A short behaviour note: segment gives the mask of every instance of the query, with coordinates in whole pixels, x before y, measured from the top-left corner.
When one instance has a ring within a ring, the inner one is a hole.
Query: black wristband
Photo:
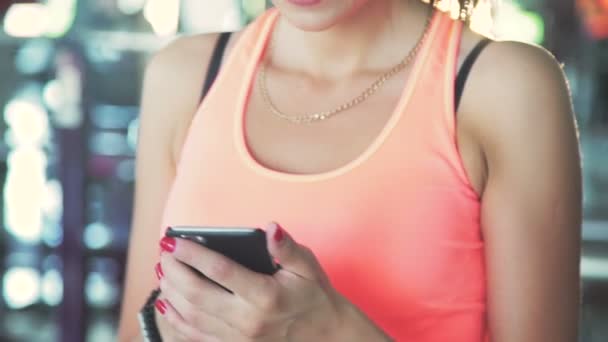
[[[155,303],[161,292],[160,289],[157,289],[152,292],[144,305],[140,311],[138,315],[142,336],[146,342],[162,342],[162,338],[159,331],[156,323],[155,308]]]

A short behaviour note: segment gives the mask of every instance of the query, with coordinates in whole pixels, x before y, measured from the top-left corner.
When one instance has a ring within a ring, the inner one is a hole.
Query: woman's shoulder
[[[143,84],[141,117],[143,123],[167,132],[167,139],[174,160],[179,155],[184,138],[200,102],[201,94],[209,63],[219,37],[219,33],[184,36],[176,39],[155,53],[147,63]],[[234,33],[226,49],[227,54],[232,47],[234,42],[240,33]]]
[[[461,57],[466,57],[471,50],[482,40],[490,40],[490,44],[483,51],[475,65],[474,71],[478,74],[483,74],[489,72],[495,74],[504,71],[504,76],[508,76],[513,71],[528,68],[532,66],[541,67],[537,73],[533,73],[527,77],[539,76],[538,72],[561,73],[561,67],[554,55],[542,46],[532,44],[520,41],[502,40],[475,31],[468,27],[463,29],[461,48]]]
[[[500,93],[516,93],[527,85],[543,85],[547,88],[565,83],[562,67],[553,54],[541,46],[519,41],[497,40],[490,37],[483,36],[467,28],[463,36],[463,52],[470,51],[480,41],[484,39],[490,39],[491,41],[479,56],[471,73],[472,83],[476,83],[476,91],[489,92],[500,90]]]
[[[210,33],[206,34],[201,34],[178,37],[153,55],[149,61],[146,70],[146,75],[159,75],[165,78],[177,81],[178,84],[191,81],[200,83],[204,77],[220,33]],[[231,41],[241,32],[235,32]],[[227,50],[231,50],[232,44],[228,45]]]
[[[573,124],[572,106],[568,84],[562,66],[553,54],[539,46],[517,41],[494,41],[485,48],[473,68],[462,97],[460,119],[469,133],[473,135],[480,144],[488,159],[498,154],[511,153],[519,153],[526,150],[526,146],[541,145],[548,142],[538,140],[565,133]]]
[[[523,42],[494,40],[488,45],[480,55],[471,71],[463,97],[462,105],[469,112],[477,112],[491,120],[514,120],[521,116],[530,115],[530,108],[550,108],[555,105],[568,106],[570,102],[568,84],[563,70],[563,66],[554,55],[543,47]],[[510,108],[510,114],[504,118],[498,117],[492,113],[502,112],[506,108]],[[551,115],[550,111],[545,111],[545,115]],[[529,118],[520,117],[524,120]]]

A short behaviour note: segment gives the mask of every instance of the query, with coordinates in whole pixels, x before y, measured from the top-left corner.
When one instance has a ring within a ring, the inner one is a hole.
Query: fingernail
[[[175,249],[176,242],[174,238],[170,237],[163,237],[160,241],[160,246],[162,249],[163,250],[167,252],[172,253]]]
[[[166,304],[161,300],[156,300],[155,303],[155,308],[163,315],[165,314],[166,310]]]
[[[284,239],[285,235],[284,230],[278,225],[276,225],[277,227],[273,236],[273,237],[276,242],[280,242]]]
[[[156,275],[159,280],[164,276],[164,274],[162,270],[161,264],[159,263],[157,263],[155,267],[155,269]]]

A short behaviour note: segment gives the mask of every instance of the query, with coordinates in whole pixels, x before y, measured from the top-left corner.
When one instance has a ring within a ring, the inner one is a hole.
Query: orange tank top
[[[176,176],[166,204],[162,228],[173,225],[239,226],[262,226],[271,220],[277,221],[289,231],[295,239],[315,252],[335,288],[370,317],[381,328],[399,341],[434,342],[473,342],[486,340],[486,285],[483,244],[480,228],[480,200],[467,179],[456,145],[454,98],[454,83],[462,24],[439,11],[435,14],[426,39],[414,63],[410,77],[395,110],[380,134],[360,156],[346,165],[332,171],[313,175],[290,174],[272,170],[257,162],[249,152],[244,136],[244,115],[254,78],[279,12],[272,8],[248,27],[234,47],[217,79],[193,120],[178,163]]]

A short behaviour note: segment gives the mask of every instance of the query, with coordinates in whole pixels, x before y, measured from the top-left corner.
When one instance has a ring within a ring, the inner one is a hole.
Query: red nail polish
[[[160,241],[160,247],[165,251],[171,253],[175,250],[176,242],[174,238],[170,237],[163,237]]]
[[[277,225],[277,229],[276,229],[274,234],[273,237],[276,242],[280,242],[284,239],[285,235],[284,231],[283,230],[280,226]]]
[[[158,311],[163,315],[165,314],[166,310],[166,304],[161,300],[156,300],[155,302],[155,306]]]
[[[164,274],[162,270],[161,264],[159,263],[157,263],[155,267],[155,269],[156,275],[159,280],[164,276]]]

